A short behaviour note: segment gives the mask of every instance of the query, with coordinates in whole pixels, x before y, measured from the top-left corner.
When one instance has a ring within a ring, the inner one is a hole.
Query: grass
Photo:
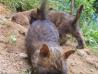
[[[8,42],[11,44],[15,44],[17,40],[16,35],[15,34],[11,34],[8,38]]]
[[[31,69],[27,69],[23,71],[18,74],[31,74]]]
[[[84,21],[84,22],[85,23],[81,22],[83,34],[84,36],[84,38],[88,47],[92,48],[94,52],[98,52],[98,25],[96,20],[94,19],[90,19],[90,21]],[[84,19],[85,20],[83,17],[82,22],[83,20]]]
[[[36,8],[38,6],[38,2],[40,1],[36,0],[0,0],[0,3],[2,3],[8,6],[12,11],[16,11],[16,8],[21,6],[23,10],[28,10],[32,8]]]

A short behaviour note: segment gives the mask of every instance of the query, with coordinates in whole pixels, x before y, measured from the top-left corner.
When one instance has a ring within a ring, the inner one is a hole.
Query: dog
[[[76,16],[71,15],[64,12],[61,12],[57,11],[59,12],[51,10],[48,15],[48,17],[56,26],[59,31],[60,36],[60,40],[62,40],[64,36],[65,38],[66,36],[66,34],[70,34],[75,37],[78,43],[77,48],[79,49],[83,49],[84,47],[84,41],[82,35],[80,31],[80,28],[78,24],[77,23],[77,22],[79,19],[83,9],[83,5],[81,5],[78,10]],[[61,46],[63,44],[65,44],[61,42]]]
[[[59,31],[60,40],[60,44],[63,45],[65,43],[66,39],[65,40],[66,34],[70,34],[75,37],[78,43],[78,46],[77,44],[76,48],[81,49],[83,49],[85,45],[85,43],[83,39],[82,33],[80,32],[80,28],[78,24],[77,23],[77,22],[79,19],[83,9],[83,5],[81,5],[78,10],[76,16],[71,15],[65,12],[53,11],[53,9],[49,9],[48,18],[50,20],[54,23]],[[35,10],[29,10],[31,11],[26,11],[17,13],[12,17],[12,21],[16,22],[17,23],[26,26],[24,27],[28,27],[28,24],[29,26],[32,22],[37,20],[38,18],[37,11]]]
[[[25,44],[27,51],[28,56],[28,60],[29,60],[32,66],[32,74],[67,74],[66,64],[66,60],[69,56],[75,52],[74,50],[70,50],[66,52],[63,54],[60,52],[63,50],[60,45],[59,42],[59,33],[55,25],[48,19],[47,18],[46,8],[47,0],[42,0],[41,5],[39,9],[37,9],[37,13],[38,17],[36,18],[39,18],[35,21],[32,21],[32,23],[29,28],[26,36]]]

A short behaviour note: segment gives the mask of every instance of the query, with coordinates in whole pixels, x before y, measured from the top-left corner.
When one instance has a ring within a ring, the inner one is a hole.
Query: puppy
[[[65,34],[70,34],[75,37],[78,43],[77,48],[79,49],[83,49],[84,47],[84,41],[81,34],[79,24],[78,26],[77,22],[79,19],[83,9],[83,5],[81,5],[78,10],[76,16],[71,15],[64,12],[60,12],[52,11],[49,12],[48,17],[56,26],[58,30],[60,35],[60,39],[61,39],[65,36],[67,35]],[[61,44],[62,46],[62,43]]]
[[[81,5],[78,10],[76,16],[71,15],[66,13],[67,12],[57,12],[52,10],[54,9],[50,9],[49,13],[48,14],[48,19],[52,21],[56,26],[58,30],[60,35],[60,39],[61,45],[65,43],[65,41],[62,42],[62,38],[63,40],[65,36],[66,38],[66,34],[70,34],[75,37],[78,43],[78,46],[77,44],[76,48],[81,49],[83,49],[85,44],[84,45],[84,41],[82,35],[80,31],[80,28],[78,24],[77,23],[77,22],[79,19],[83,9],[83,5]],[[36,21],[39,17],[37,14],[36,10],[29,10],[31,11],[26,11],[17,13],[12,17],[12,21],[16,22],[17,23],[26,26],[24,27],[28,27],[28,24],[30,24],[34,21]]]
[[[59,42],[59,34],[57,29],[55,25],[48,19],[47,20],[46,6],[47,0],[40,0],[42,1],[41,5],[39,9],[37,9],[37,13],[38,17],[36,18],[38,18],[36,21],[32,21],[32,23],[29,28],[27,34],[25,44],[27,50],[28,58],[31,63],[32,69],[33,70],[32,74],[67,74],[66,64],[66,60],[69,56],[75,52],[74,50],[68,50],[70,51],[66,52],[63,54],[60,52],[63,50],[60,45]]]

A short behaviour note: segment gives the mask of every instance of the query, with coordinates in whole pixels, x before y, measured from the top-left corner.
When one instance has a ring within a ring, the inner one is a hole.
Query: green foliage
[[[17,40],[16,37],[16,35],[15,34],[11,34],[8,39],[8,42],[11,44],[15,44]]]
[[[18,74],[31,74],[31,68],[29,69],[23,70],[23,71]]]
[[[95,7],[96,11],[97,14],[98,12],[98,0],[95,0],[94,4],[92,5]]]
[[[80,25],[81,25],[84,36],[85,40],[87,45],[91,47],[91,48],[98,49],[98,25],[96,19],[95,21],[95,17],[93,20],[93,16],[95,12],[95,9],[93,8],[93,4],[95,0],[81,0],[83,1],[79,0],[80,1],[81,1],[79,4],[83,3],[84,7],[84,8],[80,21]],[[78,3],[77,2],[77,4],[78,4]]]
[[[2,3],[6,5],[11,9],[14,11],[15,11],[17,6],[18,7],[21,5],[23,9],[24,10],[28,10],[34,8],[36,8],[38,5],[39,0],[0,0],[0,3]]]
[[[50,5],[54,8],[52,9],[55,9],[59,11],[65,11],[69,12],[70,8],[70,0],[50,0],[50,4],[48,5],[52,4]]]
[[[92,47],[90,48],[98,49],[98,25],[95,23],[98,23],[94,20],[90,21],[88,24],[88,22],[84,22],[82,28],[83,33],[85,38],[84,38],[88,46]]]
[[[82,4],[84,5],[84,10],[85,14],[84,15],[88,16],[92,16],[92,15],[94,12],[93,4],[95,0],[77,0],[79,1],[76,0],[76,4],[75,2],[76,7],[80,7],[78,6]]]

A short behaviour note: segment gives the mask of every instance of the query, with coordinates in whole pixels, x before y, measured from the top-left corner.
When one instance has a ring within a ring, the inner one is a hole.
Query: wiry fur
[[[30,62],[31,60],[32,68],[34,69],[34,73],[31,74],[65,74],[67,73],[66,69],[66,65],[65,60],[67,60],[63,58],[61,52],[62,49],[59,44],[59,34],[56,28],[56,27],[50,20],[46,19],[46,15],[44,11],[46,9],[42,9],[41,11],[41,8],[38,11],[38,16],[39,16],[38,20],[32,22],[32,24],[31,24],[27,33],[26,40],[26,46],[29,59]],[[44,6],[43,3],[44,5],[44,1],[48,1],[46,0],[42,0],[42,6]],[[66,56],[69,56],[71,54],[75,52],[73,52],[69,53],[68,51],[69,54]],[[41,7],[43,8],[47,7],[46,6],[46,2],[45,2],[45,7]],[[40,13],[39,11],[40,10]]]

